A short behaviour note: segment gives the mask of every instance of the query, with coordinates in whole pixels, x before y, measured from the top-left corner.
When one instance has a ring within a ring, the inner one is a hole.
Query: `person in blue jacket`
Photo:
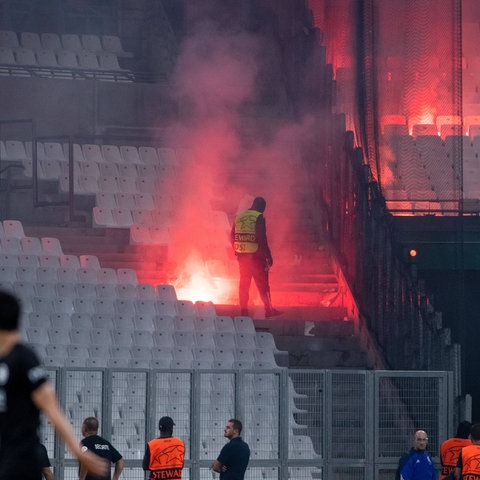
[[[436,480],[437,477],[433,461],[432,459],[426,450],[428,442],[428,438],[427,433],[423,430],[417,430],[414,435],[413,440],[413,446],[410,451],[402,456],[399,461],[397,476],[400,480]]]

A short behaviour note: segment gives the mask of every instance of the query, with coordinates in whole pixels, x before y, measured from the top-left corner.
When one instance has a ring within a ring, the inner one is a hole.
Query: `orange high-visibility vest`
[[[242,212],[236,216],[235,221],[234,241],[233,245],[235,253],[253,253],[257,252],[259,245],[256,236],[256,222],[261,213],[254,210],[247,210]]]
[[[451,472],[455,469],[457,462],[459,454],[463,447],[471,445],[471,441],[469,439],[453,437],[445,441],[441,444],[440,451],[441,456],[442,470],[440,478],[442,480]]]
[[[150,452],[150,461],[149,466],[150,474],[149,478],[157,480],[181,480],[182,470],[184,463],[185,446],[183,441],[175,437],[155,438],[148,443]]]
[[[476,480],[480,479],[480,445],[472,445],[465,447],[461,450],[462,464],[462,476],[463,480]]]

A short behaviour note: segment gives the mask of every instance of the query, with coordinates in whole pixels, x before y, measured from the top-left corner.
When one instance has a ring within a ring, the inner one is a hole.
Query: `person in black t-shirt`
[[[82,434],[84,437],[81,441],[82,451],[90,451],[99,456],[105,459],[111,464],[111,463],[115,464],[114,474],[113,475],[112,480],[118,480],[122,472],[124,465],[124,460],[121,454],[105,439],[98,435],[99,423],[97,418],[93,417],[88,417],[83,421],[82,428]],[[79,480],[110,480],[110,471],[107,475],[100,477],[88,475],[85,468],[80,467],[80,471]]]
[[[243,480],[249,462],[250,454],[250,450],[248,444],[241,439],[242,423],[237,418],[228,420],[224,430],[224,436],[230,440],[222,449],[217,459],[212,463],[211,468],[215,472],[220,473],[220,480]]]
[[[37,456],[42,472],[43,477],[47,480],[55,480],[54,474],[51,469],[51,465],[45,445],[39,443],[37,449]]]
[[[108,470],[105,461],[90,453],[83,454],[72,428],[59,405],[52,384],[48,381],[47,376],[36,355],[28,346],[22,343],[19,331],[20,305],[16,298],[8,293],[0,291],[0,480],[41,480],[42,468],[37,454],[39,441],[37,434],[40,410],[46,415],[71,451],[88,470],[101,476]]]

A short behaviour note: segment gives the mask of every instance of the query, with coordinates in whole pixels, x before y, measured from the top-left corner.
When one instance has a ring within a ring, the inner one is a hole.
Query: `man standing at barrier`
[[[413,446],[409,452],[404,454],[400,459],[398,469],[398,474],[397,478],[401,480],[436,480],[436,474],[433,462],[426,450],[428,439],[427,433],[423,430],[419,430],[415,432],[413,439]]]
[[[224,430],[224,436],[230,440],[221,450],[217,460],[213,461],[211,468],[215,472],[220,473],[220,480],[243,480],[249,462],[250,454],[250,450],[248,444],[241,439],[242,423],[236,419],[229,419]]]
[[[115,466],[114,473],[111,480],[118,480],[123,470],[124,464],[124,460],[121,454],[105,439],[98,435],[99,423],[97,418],[93,417],[87,417],[82,424],[82,435],[85,437],[81,440],[82,450],[85,451],[90,451],[108,461],[109,465],[114,464]],[[99,477],[89,475],[85,468],[81,467],[80,468],[79,480],[100,480]],[[109,473],[100,479],[101,480],[110,480],[110,471]]]
[[[461,449],[466,446],[471,445],[471,441],[469,438],[471,427],[471,423],[467,421],[464,421],[459,423],[455,437],[449,438],[442,443],[440,447],[440,454],[442,467],[442,471],[440,479],[443,480],[446,478],[453,479],[453,475]]]
[[[44,413],[52,423],[60,436],[74,455],[88,471],[100,476],[108,472],[106,462],[89,452],[83,453],[70,424],[59,406],[54,389],[36,355],[29,347],[21,342],[19,327],[21,312],[20,305],[16,298],[5,292],[0,292],[0,462],[0,480],[20,479],[25,480],[40,480],[42,475],[42,466],[38,454],[39,442],[37,431],[40,424],[40,412]]]
[[[283,313],[273,308],[271,300],[268,271],[274,265],[266,234],[266,225],[263,213],[266,207],[266,200],[262,197],[256,197],[250,209],[241,212],[236,216],[231,233],[231,242],[238,261],[240,277],[239,288],[239,299],[241,315],[248,315],[249,292],[252,276],[254,280],[265,309],[265,317],[271,317]]]
[[[476,424],[471,427],[470,434],[471,445],[463,447],[459,455],[454,475],[457,480],[461,479],[470,480],[480,479],[480,424]]]
[[[184,463],[185,447],[184,442],[180,439],[173,436],[173,427],[175,424],[172,418],[165,416],[159,420],[160,437],[154,439],[147,443],[146,449],[143,460],[142,466],[145,471],[150,471],[149,480],[155,480],[165,479],[174,480],[181,480]]]

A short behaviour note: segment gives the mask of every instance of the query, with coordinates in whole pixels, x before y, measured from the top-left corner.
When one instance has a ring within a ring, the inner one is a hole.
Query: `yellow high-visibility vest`
[[[257,252],[259,245],[256,236],[256,222],[261,213],[254,210],[247,210],[237,215],[235,219],[235,227],[233,248],[236,253],[253,253]]]

